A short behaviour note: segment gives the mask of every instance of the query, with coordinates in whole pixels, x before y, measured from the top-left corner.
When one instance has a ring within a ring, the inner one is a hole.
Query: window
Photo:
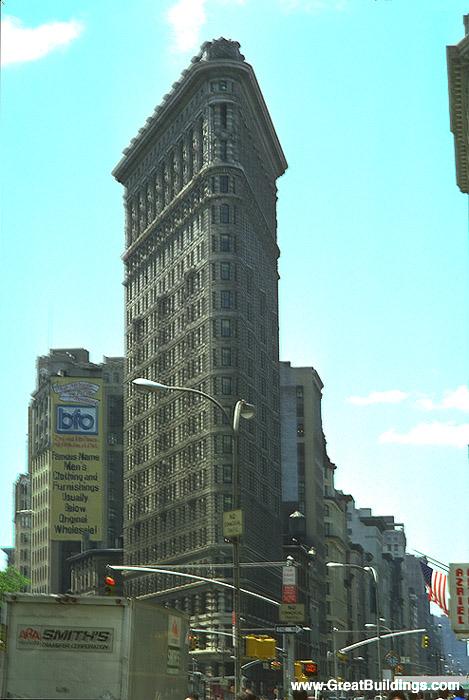
[[[231,337],[231,320],[229,319],[221,319],[220,326],[221,332],[221,336],[224,337]]]
[[[225,140],[220,140],[220,159],[226,161],[227,159],[227,141]]]
[[[220,279],[223,280],[230,280],[231,274],[231,268],[230,263],[221,263],[220,266]]]
[[[227,105],[224,103],[220,105],[220,122],[222,130],[227,128]]]
[[[231,248],[231,239],[230,235],[226,234],[221,234],[220,237],[220,252],[230,252]]]
[[[228,176],[224,175],[223,175],[219,177],[219,182],[220,192],[223,193],[227,193],[228,191],[228,186],[229,182],[228,180]]]
[[[222,377],[221,380],[221,386],[222,394],[225,395],[231,395],[232,391],[232,381],[231,377]]]
[[[231,435],[223,435],[222,438],[222,452],[226,454],[231,454],[232,450],[232,440]]]
[[[223,80],[219,82],[219,90],[222,91],[227,91],[227,81],[225,80]]]
[[[233,299],[232,292],[228,290],[222,290],[220,294],[220,298],[221,306],[222,309],[229,309],[233,308]]]
[[[223,482],[226,483],[231,483],[232,481],[232,466],[230,465],[223,465]]]
[[[229,205],[225,204],[221,204],[223,205],[220,205],[220,223],[224,224],[228,224],[230,222],[230,218]]]
[[[297,436],[302,437],[304,436],[304,425],[302,424],[298,424],[297,427]]]
[[[231,348],[227,347],[223,347],[225,348],[221,348],[221,364],[223,367],[227,367],[231,366]]]

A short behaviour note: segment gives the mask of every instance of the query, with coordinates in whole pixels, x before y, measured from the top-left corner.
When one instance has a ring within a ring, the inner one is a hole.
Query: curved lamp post
[[[238,444],[240,419],[243,418],[248,420],[253,418],[255,414],[255,407],[242,399],[238,400],[234,406],[232,418],[222,405],[211,395],[193,388],[168,385],[140,377],[133,380],[132,384],[143,391],[151,393],[163,391],[175,391],[197,395],[216,405],[226,418],[232,430],[232,470],[233,510],[240,509],[239,459]],[[241,691],[242,678],[241,661],[240,599],[241,595],[240,580],[240,545],[239,536],[232,537],[233,553],[233,630],[234,664],[235,695]]]
[[[372,577],[374,582],[375,596],[376,620],[377,651],[378,679],[379,683],[382,679],[381,647],[380,645],[381,629],[381,622],[379,602],[378,579],[378,572],[374,567],[368,566],[361,566],[357,564],[351,564],[336,562],[327,562],[326,566],[330,568],[352,568],[361,570],[369,573]]]

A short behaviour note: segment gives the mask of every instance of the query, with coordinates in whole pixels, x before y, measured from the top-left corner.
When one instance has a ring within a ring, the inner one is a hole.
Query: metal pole
[[[332,632],[333,644],[333,654],[334,676],[337,681],[338,675],[339,677],[338,666],[338,660],[336,644],[336,628],[333,628]]]
[[[241,651],[240,647],[241,643],[240,606],[241,593],[240,574],[240,544],[239,537],[232,538],[233,554],[233,583],[234,587],[233,596],[233,635],[234,657],[234,674],[235,696],[241,692],[242,677],[241,662]],[[238,404],[236,404],[233,415],[232,434],[232,462],[233,510],[239,509],[240,504],[239,465],[238,443],[239,441],[239,413]]]
[[[283,661],[283,676],[282,680],[283,688],[283,697],[290,699],[291,697],[291,682],[294,677],[295,638],[295,635],[288,633],[284,633],[282,636],[283,647],[285,655]]]
[[[376,621],[377,650],[378,678],[379,683],[382,679],[381,650],[380,619],[379,591],[378,588],[378,574],[377,570],[370,566],[370,571],[372,574],[374,580],[375,592]]]

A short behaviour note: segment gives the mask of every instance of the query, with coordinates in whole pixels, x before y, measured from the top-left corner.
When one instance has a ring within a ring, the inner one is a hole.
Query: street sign
[[[387,652],[384,658],[385,661],[390,668],[395,668],[399,665],[401,660],[399,654],[393,650],[389,650],[391,651]]]
[[[282,568],[282,603],[296,604],[298,601],[297,572],[296,566],[287,565]]]
[[[240,537],[243,533],[243,511],[239,509],[237,510],[225,511],[223,514],[223,536],[227,538]]]
[[[282,603],[297,603],[298,595],[298,589],[296,585],[282,585]]]
[[[305,608],[304,604],[296,604],[282,603],[279,608],[279,618],[280,622],[289,622],[304,623],[305,619]]]
[[[275,632],[279,634],[298,633],[302,631],[303,631],[303,627],[301,627],[297,625],[291,625],[289,626],[276,626],[275,628]]]
[[[449,605],[449,614],[453,631],[458,637],[465,638],[469,637],[469,563],[451,563],[448,577],[449,581],[450,598]]]

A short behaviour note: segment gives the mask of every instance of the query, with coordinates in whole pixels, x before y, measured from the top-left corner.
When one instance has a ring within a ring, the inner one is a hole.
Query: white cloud
[[[457,425],[453,423],[444,423],[435,421],[430,423],[420,423],[406,433],[399,433],[393,428],[383,433],[379,438],[379,443],[408,444],[422,446],[449,446],[463,448],[469,446],[469,424],[463,424]]]
[[[177,52],[184,52],[199,48],[201,41],[200,35],[202,27],[207,23],[207,5],[216,3],[214,0],[179,0],[168,9],[166,16],[167,20],[173,31],[173,49]],[[245,5],[248,0],[216,0],[217,5]]]
[[[209,6],[217,5],[221,6],[234,5],[243,6],[247,4],[248,0],[178,0],[166,11],[166,19],[172,29],[173,35],[173,50],[182,53],[199,48],[201,41],[201,31],[207,20],[207,12]],[[277,7],[286,12],[302,11],[312,13],[327,10],[344,10],[350,0],[277,0]]]
[[[469,389],[466,385],[462,385],[453,391],[447,391],[441,403],[435,402],[427,397],[421,398],[416,401],[417,406],[427,411],[438,410],[443,410],[454,409],[469,412]]]
[[[410,394],[397,390],[387,390],[389,391],[376,392],[372,392],[367,396],[362,397],[358,396],[352,396],[347,398],[347,402],[357,405],[362,406],[376,404],[395,404],[404,401]]]
[[[2,65],[32,61],[39,59],[43,57],[60,46],[65,46],[78,37],[84,29],[84,24],[74,20],[63,22],[50,22],[31,28],[23,26],[21,20],[12,16],[6,16],[2,22],[2,42],[1,61]]]
[[[184,52],[198,47],[201,27],[205,24],[207,18],[205,10],[207,0],[179,0],[176,4],[169,8],[167,12],[167,20],[172,28],[174,37],[174,50],[180,52]]]

